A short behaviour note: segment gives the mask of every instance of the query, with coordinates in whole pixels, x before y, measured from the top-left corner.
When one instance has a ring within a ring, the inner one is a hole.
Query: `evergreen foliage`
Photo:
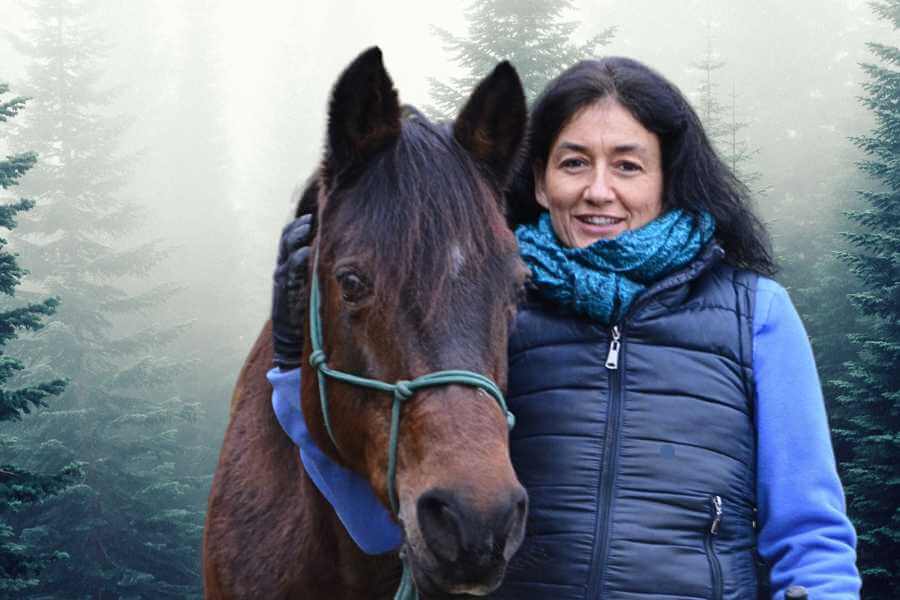
[[[831,381],[843,374],[847,343],[846,339],[847,325],[855,320],[848,296],[858,290],[856,282],[846,276],[846,266],[836,259],[835,253],[847,245],[837,231],[836,218],[842,207],[838,199],[855,182],[840,171],[818,173],[817,184],[799,198],[788,193],[777,203],[769,196],[770,188],[756,167],[759,149],[751,146],[741,135],[750,125],[738,117],[737,95],[733,82],[731,92],[723,97],[720,73],[727,65],[714,50],[711,26],[707,24],[707,44],[703,57],[691,65],[700,75],[700,82],[695,91],[695,107],[707,133],[720,156],[750,191],[756,205],[765,208],[769,219],[779,268],[778,279],[787,288],[810,336],[826,402],[831,414],[837,392]],[[841,443],[835,443],[837,459],[841,461],[847,452]]]
[[[862,103],[874,116],[875,126],[868,134],[852,140],[866,157],[858,167],[877,184],[870,189],[859,193],[865,208],[847,213],[858,228],[846,236],[853,248],[840,254],[864,287],[850,298],[867,326],[850,338],[857,345],[857,356],[846,365],[846,376],[835,382],[840,392],[838,398],[839,426],[834,433],[838,441],[851,450],[842,472],[850,513],[856,525],[859,537],[859,562],[864,581],[863,592],[866,598],[892,598],[900,587],[900,461],[900,355],[900,190],[900,47],[871,43],[867,46],[880,62],[861,65],[868,78]],[[885,0],[871,4],[876,13],[896,30],[900,29],[900,0]]]
[[[44,329],[21,340],[17,347],[37,364],[35,377],[65,377],[71,381],[51,410],[43,410],[22,433],[21,460],[44,470],[67,464],[76,456],[84,462],[85,479],[42,505],[21,513],[21,521],[32,523],[32,537],[45,547],[67,551],[73,560],[52,563],[33,592],[42,598],[107,597],[183,598],[200,596],[199,551],[209,474],[195,472],[195,428],[200,416],[198,404],[182,400],[176,384],[191,366],[166,352],[167,345],[181,334],[185,327],[163,321],[147,326],[141,315],[160,306],[177,292],[175,285],[148,286],[142,282],[168,252],[156,242],[131,243],[142,234],[143,210],[126,191],[137,157],[123,155],[118,148],[129,119],[109,115],[114,92],[103,85],[103,60],[109,49],[102,32],[95,29],[97,4],[89,1],[37,0],[29,4],[35,27],[14,39],[17,50],[30,60],[24,90],[34,98],[23,123],[14,131],[12,146],[38,150],[42,160],[21,184],[40,200],[38,208],[21,220],[14,242],[31,274],[32,293],[61,295],[66,301]]]
[[[184,318],[192,318],[190,333],[174,344],[183,355],[204,366],[204,377],[186,377],[179,387],[197,398],[208,399],[208,423],[201,434],[204,440],[221,440],[227,422],[230,397],[236,376],[265,319],[269,307],[268,288],[277,240],[271,230],[271,223],[285,218],[288,192],[276,197],[270,189],[259,189],[279,172],[295,177],[306,178],[286,165],[268,164],[266,171],[246,175],[249,164],[236,164],[230,152],[225,104],[226,92],[217,78],[224,69],[217,18],[223,4],[209,0],[185,3],[179,9],[183,21],[182,42],[173,50],[169,88],[178,110],[168,107],[158,120],[163,136],[155,143],[165,146],[172,132],[189,131],[193,134],[154,158],[153,167],[167,171],[159,220],[169,239],[183,248],[162,265],[182,274],[187,279],[185,295],[192,299]],[[257,229],[257,216],[272,205],[279,206],[276,219],[267,221],[268,229]],[[253,199],[242,215],[232,204],[236,195]],[[204,460],[207,470],[212,473],[219,450],[215,447]],[[157,179],[152,170],[145,179],[150,186]],[[246,182],[235,180],[237,172],[245,173]],[[267,261],[252,260],[265,252]],[[280,136],[293,137],[282,130]]]
[[[0,464],[0,595],[20,593],[39,584],[39,577],[52,561],[67,557],[64,552],[48,550],[30,540],[28,530],[17,532],[6,519],[8,514],[42,502],[59,493],[74,482],[81,474],[79,466],[71,463],[54,475],[44,475],[8,464]],[[48,397],[57,396],[65,389],[66,381],[59,379],[10,388],[10,378],[25,368],[21,361],[4,353],[2,349],[23,330],[36,331],[42,327],[44,318],[54,313],[59,299],[51,298],[0,311],[0,422],[19,421],[34,408],[46,407]],[[17,184],[19,180],[38,161],[35,152],[24,152],[0,159],[0,189],[6,190]],[[26,273],[17,263],[16,256],[5,249],[7,241],[0,238],[0,293],[11,299]],[[0,226],[10,230],[16,226],[16,215],[33,207],[33,201],[23,199],[0,206]],[[16,115],[25,105],[26,98],[18,96],[6,101],[0,100],[0,122],[5,122]],[[13,436],[2,436],[0,440],[0,447],[8,447],[19,443]],[[0,99],[9,91],[9,85],[0,82]]]
[[[753,159],[758,153],[758,149],[752,147],[740,134],[750,126],[748,122],[739,119],[737,115],[737,94],[733,82],[730,93],[724,102],[720,97],[720,83],[716,79],[720,70],[726,66],[725,62],[719,59],[713,48],[710,27],[707,24],[707,45],[705,53],[701,60],[694,62],[691,66],[701,74],[701,80],[696,90],[696,110],[704,126],[704,130],[721,158],[738,178],[758,200],[767,190],[761,186],[761,173],[752,167]]]
[[[459,37],[440,27],[432,27],[434,33],[443,40],[445,49],[452,54],[452,58],[466,73],[448,84],[430,78],[431,93],[436,105],[428,110],[436,117],[448,119],[456,114],[474,86],[502,60],[508,60],[516,67],[524,87],[527,99],[531,102],[547,83],[564,69],[583,59],[592,58],[599,48],[609,43],[614,33],[614,28],[609,28],[580,44],[571,39],[579,23],[561,20],[564,14],[574,4],[569,0],[476,0],[467,8],[468,33],[467,37]]]

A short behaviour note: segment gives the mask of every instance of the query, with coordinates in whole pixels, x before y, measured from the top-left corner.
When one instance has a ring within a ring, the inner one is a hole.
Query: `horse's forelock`
[[[323,241],[328,254],[357,255],[373,266],[371,276],[377,301],[385,310],[396,309],[399,301],[415,303],[411,308],[428,318],[447,296],[447,289],[460,266],[450,256],[464,256],[466,267],[486,282],[497,281],[494,273],[483,273],[503,263],[490,259],[496,251],[496,233],[505,226],[497,191],[450,135],[447,128],[432,124],[419,114],[413,118],[405,120],[400,138],[395,144],[374,158],[351,185],[338,183],[328,199],[322,218],[330,232]],[[413,291],[401,298],[398,290]]]

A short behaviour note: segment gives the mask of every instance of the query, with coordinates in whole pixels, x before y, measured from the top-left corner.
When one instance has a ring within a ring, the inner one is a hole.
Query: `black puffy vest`
[[[755,512],[755,441],[752,368],[752,318],[757,276],[721,263],[721,249],[711,244],[689,267],[660,281],[639,297],[617,327],[618,357],[611,347],[615,331],[583,318],[562,313],[555,307],[533,301],[521,307],[510,342],[509,403],[518,420],[511,437],[511,454],[518,475],[531,497],[525,543],[511,562],[503,586],[490,597],[503,599],[608,600],[757,599]]]

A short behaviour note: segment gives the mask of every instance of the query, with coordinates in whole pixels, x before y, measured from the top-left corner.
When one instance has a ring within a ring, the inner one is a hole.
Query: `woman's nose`
[[[585,200],[596,203],[607,203],[615,199],[615,194],[610,181],[610,175],[607,170],[603,168],[599,168],[593,173],[593,177],[589,185],[585,191]]]

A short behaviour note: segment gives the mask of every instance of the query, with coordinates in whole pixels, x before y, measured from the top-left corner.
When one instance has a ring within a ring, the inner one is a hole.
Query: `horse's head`
[[[315,254],[318,265],[324,350],[329,368],[392,384],[442,370],[465,370],[485,375],[505,389],[508,328],[526,272],[502,210],[501,197],[524,133],[526,113],[523,91],[515,69],[503,62],[476,88],[455,123],[438,127],[411,109],[403,111],[376,47],[357,57],[337,81],[330,104],[326,154],[321,170]],[[497,401],[478,387],[456,384],[418,390],[403,405],[399,423],[395,482],[388,479],[392,395],[330,379],[326,383],[333,440],[325,430],[315,372],[307,366],[304,375],[303,409],[315,441],[335,459],[367,477],[386,506],[393,484],[406,537],[405,552],[418,586],[426,594],[467,593],[486,594],[500,584],[507,561],[522,542],[528,499],[510,464],[506,416]]]

